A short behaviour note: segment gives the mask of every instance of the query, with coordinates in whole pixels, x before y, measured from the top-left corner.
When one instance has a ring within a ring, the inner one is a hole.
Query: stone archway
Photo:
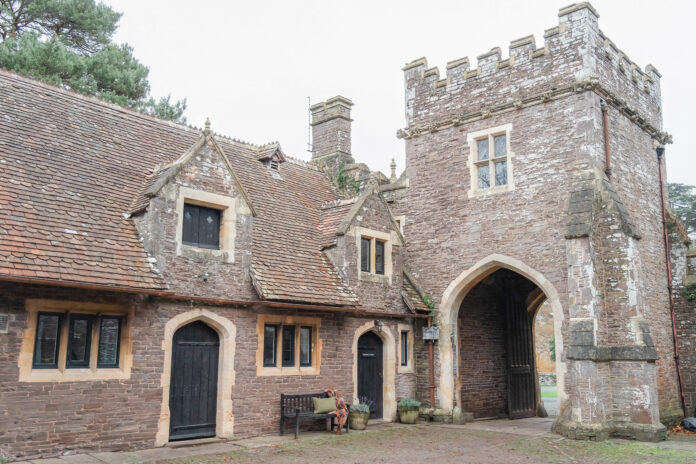
[[[352,370],[353,390],[353,404],[358,402],[357,388],[358,382],[358,341],[361,336],[370,330],[380,337],[383,343],[383,411],[383,420],[394,421],[396,418],[396,384],[395,380],[396,362],[396,346],[395,339],[389,328],[384,326],[381,331],[377,329],[373,321],[368,321],[355,330],[352,346],[353,366]]]
[[[234,363],[235,351],[236,327],[230,320],[205,309],[198,308],[178,315],[169,320],[165,326],[162,347],[164,354],[164,364],[161,378],[162,396],[161,410],[157,433],[155,440],[155,446],[163,446],[169,442],[170,422],[170,410],[169,405],[171,374],[173,336],[179,328],[196,321],[204,322],[216,331],[220,339],[220,356],[218,366],[218,385],[216,437],[229,438],[233,437],[234,419],[232,405],[232,389],[235,379]]]
[[[440,363],[439,384],[437,391],[440,408],[451,410],[457,415],[455,407],[460,408],[461,386],[455,379],[458,375],[458,366],[460,357],[457,327],[457,319],[462,302],[469,291],[485,278],[500,269],[507,269],[515,272],[528,279],[539,287],[551,304],[554,317],[554,331],[557,352],[562,354],[563,346],[563,341],[561,329],[563,320],[563,309],[556,289],[542,274],[516,259],[498,254],[492,254],[476,263],[468,269],[464,271],[453,281],[448,286],[443,294],[439,308],[439,317],[440,333],[438,354]],[[564,384],[565,365],[561,362],[556,363],[559,406],[563,405],[566,400]]]

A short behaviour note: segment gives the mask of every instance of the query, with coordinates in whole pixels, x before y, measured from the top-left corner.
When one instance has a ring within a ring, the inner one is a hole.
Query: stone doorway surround
[[[197,308],[178,315],[169,320],[165,326],[162,347],[164,354],[164,363],[161,377],[162,399],[160,416],[155,443],[156,447],[164,446],[169,442],[170,420],[169,398],[170,394],[173,336],[180,327],[196,321],[204,322],[216,331],[220,339],[220,355],[218,367],[218,386],[217,409],[216,436],[220,438],[229,438],[233,437],[234,420],[232,404],[232,389],[235,379],[234,361],[235,353],[236,327],[230,320],[205,309]]]
[[[396,384],[395,380],[396,366],[396,345],[394,336],[388,326],[383,326],[381,331],[378,330],[373,321],[369,321],[358,327],[354,333],[352,348],[353,365],[352,369],[353,391],[353,404],[358,403],[357,384],[358,386],[358,340],[366,332],[371,331],[380,337],[383,343],[383,419],[387,421],[396,421]]]
[[[490,254],[462,272],[444,291],[439,308],[439,319],[440,331],[438,355],[440,364],[439,385],[436,391],[440,408],[452,411],[455,422],[461,414],[461,406],[456,398],[461,398],[461,384],[454,379],[458,378],[458,366],[460,357],[457,327],[457,320],[462,302],[469,291],[484,279],[499,269],[508,269],[521,275],[537,285],[551,305],[554,318],[554,331],[557,353],[563,353],[563,338],[561,330],[563,319],[563,309],[556,289],[542,274],[516,259],[500,254]],[[556,365],[559,405],[561,409],[567,398],[564,387],[565,364],[559,360]]]

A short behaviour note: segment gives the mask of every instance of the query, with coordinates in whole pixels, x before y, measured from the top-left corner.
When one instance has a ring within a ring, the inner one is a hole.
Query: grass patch
[[[537,458],[540,462],[557,463],[564,463],[589,462],[599,464],[631,464],[638,463],[683,464],[687,462],[693,462],[694,452],[690,451],[663,448],[641,444],[637,442],[618,442],[608,441],[600,442],[551,439],[552,438],[531,439],[527,437],[520,437],[509,443],[504,447],[516,454]]]
[[[557,390],[555,388],[554,390],[544,391],[542,390],[541,394],[542,398],[557,398],[558,394]]]

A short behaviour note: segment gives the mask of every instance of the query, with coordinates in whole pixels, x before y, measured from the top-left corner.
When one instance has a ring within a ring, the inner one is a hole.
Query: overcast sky
[[[257,144],[278,140],[288,155],[309,160],[307,149],[307,96],[315,103],[339,94],[354,100],[352,150],[355,159],[389,175],[390,158],[396,158],[399,174],[404,166],[404,143],[394,135],[404,125],[403,64],[424,55],[431,66],[439,66],[444,77],[445,62],[468,56],[475,67],[475,56],[500,45],[506,58],[509,41],[534,33],[537,45],[543,44],[543,31],[558,24],[558,9],[571,1],[441,1],[437,0],[363,1],[254,1],[104,0],[116,10],[124,13],[115,40],[133,45],[136,57],[150,68],[150,83],[155,97],[171,93],[175,99],[188,98],[188,123],[201,127],[208,116],[216,132]],[[668,181],[696,184],[696,137],[691,133],[696,105],[693,19],[696,13],[696,1],[591,1],[600,14],[600,27],[641,69],[652,63],[661,73],[664,128],[674,136],[674,144],[667,147]]]

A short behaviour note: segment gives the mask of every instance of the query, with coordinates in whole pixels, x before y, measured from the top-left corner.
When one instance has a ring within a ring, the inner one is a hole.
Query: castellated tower
[[[663,234],[657,148],[671,140],[662,127],[659,72],[650,64],[642,70],[598,28],[598,14],[589,3],[579,3],[560,9],[558,25],[545,31],[542,45],[529,36],[510,42],[508,58],[496,47],[478,57],[474,68],[467,57],[449,62],[444,77],[422,57],[405,66],[406,127],[397,133],[406,140],[406,194],[393,200],[394,214],[405,214],[404,234],[410,269],[436,303],[440,333],[436,348],[436,404],[429,406],[451,411],[455,421],[473,417],[508,416],[512,418],[544,414],[534,369],[531,317],[546,299],[553,307],[560,410],[553,429],[569,437],[599,439],[617,436],[651,440],[664,438],[665,429],[683,415],[674,358]],[[428,404],[428,385],[419,381],[419,397]]]

